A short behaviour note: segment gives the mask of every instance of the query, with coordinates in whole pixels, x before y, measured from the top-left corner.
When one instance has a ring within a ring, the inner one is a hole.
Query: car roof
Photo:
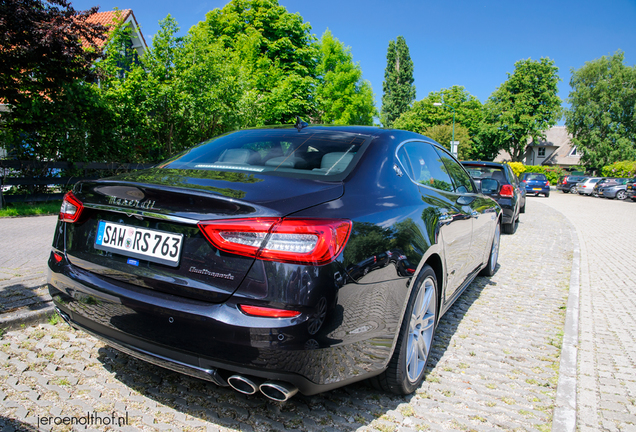
[[[466,164],[480,166],[503,167],[505,165],[503,163],[484,161],[462,161],[461,163],[465,165]]]

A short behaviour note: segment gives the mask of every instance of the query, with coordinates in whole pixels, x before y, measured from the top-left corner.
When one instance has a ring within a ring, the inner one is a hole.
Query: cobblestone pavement
[[[52,240],[57,216],[40,216],[38,217],[12,218],[0,218],[0,314],[27,312],[33,310],[43,309],[51,299],[45,286],[46,281],[45,266],[50,253],[50,247]]]
[[[562,215],[536,199],[530,199],[516,234],[502,237],[498,272],[491,278],[477,278],[440,322],[425,381],[417,392],[407,397],[399,397],[374,390],[361,383],[311,397],[297,395],[287,403],[277,403],[260,396],[248,396],[142,362],[108,347],[95,339],[64,324],[44,324],[6,333],[0,341],[0,430],[32,430],[39,420],[41,430],[52,430],[41,422],[49,416],[97,416],[103,421],[112,414],[128,420],[128,426],[112,430],[260,431],[281,430],[371,431],[464,430],[530,430],[549,431],[556,390],[562,332],[572,258],[572,228]],[[56,426],[53,430],[71,430],[70,426]],[[100,425],[94,429],[103,430],[111,427]]]
[[[636,202],[612,200],[554,192],[546,203],[566,216],[577,228],[581,249],[580,306],[577,391],[577,425],[579,431],[636,431],[636,227],[634,223],[636,212]]]

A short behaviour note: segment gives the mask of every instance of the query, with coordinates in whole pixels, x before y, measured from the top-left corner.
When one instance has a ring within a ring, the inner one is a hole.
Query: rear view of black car
[[[380,389],[400,394],[412,393],[422,381],[437,321],[478,274],[493,275],[497,266],[501,210],[494,201],[480,193],[466,171],[448,152],[426,137],[409,132],[361,127],[301,127],[246,130],[227,134],[201,144],[155,168],[95,181],[79,182],[64,199],[49,261],[48,287],[60,315],[73,326],[90,333],[119,350],[152,363],[249,394],[258,393],[282,402],[298,392],[310,395],[369,378]]]
[[[496,190],[484,191],[489,196],[493,198],[501,207],[503,211],[502,228],[503,233],[512,234],[515,232],[520,213],[525,213],[526,191],[525,186],[521,184],[508,164],[492,162],[474,161],[465,161],[461,163],[468,171],[473,179],[479,180],[488,179],[492,179],[497,181],[499,186]]]
[[[587,178],[586,176],[569,175],[560,177],[558,181],[556,186],[557,190],[561,190],[564,193],[569,193],[571,190],[577,183],[582,182]]]

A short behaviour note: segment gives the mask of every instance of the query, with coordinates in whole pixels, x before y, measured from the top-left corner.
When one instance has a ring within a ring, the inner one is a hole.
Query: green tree
[[[0,92],[0,100],[13,106],[17,106],[25,100],[43,98],[54,99],[61,95],[65,86],[78,79],[87,80],[94,80],[96,76],[92,67],[94,61],[102,55],[96,43],[105,39],[106,29],[101,25],[87,22],[87,18],[97,11],[97,7],[84,11],[75,11],[67,0],[3,0],[0,4]]]
[[[465,126],[455,124],[454,139],[459,142],[458,151],[458,158],[461,160],[466,160],[471,158],[472,151],[471,150],[471,140],[469,131]],[[451,125],[435,125],[430,127],[423,132],[423,135],[427,136],[441,144],[449,150],[451,150],[450,146],[453,136],[453,130]]]
[[[328,29],[323,35],[318,45],[320,52],[319,62],[317,66],[318,84],[315,91],[317,108],[315,122],[326,124],[355,125],[373,125],[373,117],[377,115],[377,111],[374,105],[374,96],[369,82],[362,79],[362,72],[360,66],[354,62],[349,48],[333,36]]]
[[[460,142],[459,154],[461,158],[471,158],[471,152],[473,137],[478,134],[483,115],[481,102],[474,96],[467,92],[463,86],[452,86],[451,88],[429,93],[427,97],[414,103],[412,107],[404,113],[394,122],[393,127],[426,135],[432,138],[449,148],[452,135],[453,111],[449,106],[455,108],[455,140]],[[442,102],[446,104],[440,107],[432,104]]]
[[[571,89],[568,100],[570,108],[566,113],[566,127],[573,137],[572,141],[583,154],[582,161],[592,169],[599,170],[604,166],[618,161],[636,159],[636,66],[631,67],[624,64],[624,54],[620,50],[612,55],[588,62],[578,70],[573,69],[570,83]]]
[[[316,83],[316,68],[318,53],[314,36],[310,33],[311,27],[299,14],[291,14],[275,0],[233,0],[222,9],[215,9],[206,15],[206,19],[194,27],[209,32],[211,40],[218,40],[241,61],[241,76],[246,79],[245,96],[242,102],[242,109],[259,117],[250,121],[250,125],[292,123],[297,115],[308,118],[315,109],[315,104],[312,93]]]
[[[414,69],[407,44],[402,36],[398,36],[397,41],[390,40],[387,55],[387,66],[385,70],[385,78],[383,84],[383,91],[381,120],[384,126],[388,127],[392,127],[395,120],[403,113],[409,109],[415,98],[416,94],[416,90],[414,85],[413,70]]]
[[[515,70],[512,74],[508,74],[508,78],[489,98],[484,107],[484,120],[478,141],[478,145],[482,145],[484,153],[490,152],[494,149],[502,149],[507,151],[514,161],[519,161],[525,152],[529,138],[536,140],[544,137],[544,131],[555,125],[562,115],[561,101],[557,94],[557,85],[559,81],[558,70],[553,61],[547,58],[541,58],[538,62],[531,59],[521,60],[515,63]]]

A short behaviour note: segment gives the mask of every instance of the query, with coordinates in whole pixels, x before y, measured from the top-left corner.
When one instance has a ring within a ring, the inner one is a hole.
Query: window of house
[[[570,151],[568,156],[578,156],[577,148],[575,145]]]
[[[545,157],[545,147],[539,147],[538,150],[538,157]]]

